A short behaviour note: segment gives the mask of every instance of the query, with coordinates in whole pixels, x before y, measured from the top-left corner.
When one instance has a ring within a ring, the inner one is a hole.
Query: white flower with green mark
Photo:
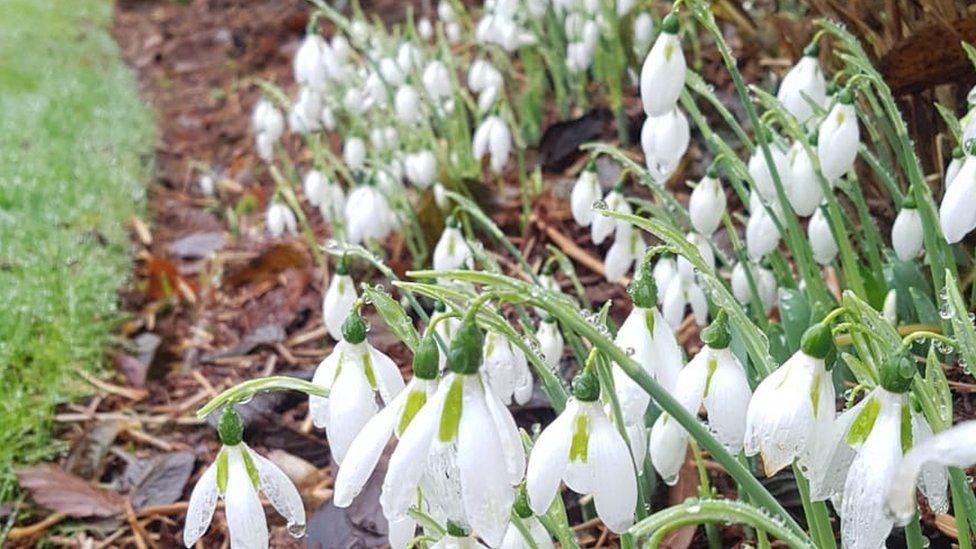
[[[854,95],[850,89],[844,89],[837,94],[837,100],[832,108],[820,124],[818,132],[817,153],[820,162],[821,172],[828,182],[832,183],[844,175],[852,168],[857,155],[860,138],[857,115],[854,105]]]
[[[828,265],[833,261],[838,252],[838,246],[833,234],[829,223],[823,212],[823,208],[818,208],[811,217],[808,224],[808,236],[815,261],[821,265]]]
[[[292,482],[274,463],[253,451],[243,441],[243,422],[231,405],[226,405],[217,426],[223,445],[214,464],[207,468],[192,491],[187,510],[183,539],[186,547],[193,547],[208,529],[219,499],[225,500],[225,512],[232,549],[268,548],[268,530],[264,510],[259,498],[259,492],[264,494],[278,513],[287,521],[289,532],[297,537],[304,535],[306,522],[304,506],[300,495]]]
[[[662,314],[667,323],[673,330],[677,330],[684,320],[686,307],[690,305],[692,313],[697,324],[702,327],[707,321],[708,315],[708,303],[707,298],[697,279],[694,267],[685,257],[678,257],[676,261],[676,274],[672,276],[666,288],[661,307]]]
[[[345,217],[346,241],[351,244],[382,240],[391,232],[396,223],[396,216],[385,196],[376,185],[367,183],[356,187],[349,195],[345,205]]]
[[[268,231],[272,237],[280,237],[286,234],[294,235],[297,234],[297,221],[293,212],[288,206],[274,199],[269,206],[266,213],[266,226]]]
[[[751,264],[753,280],[765,313],[769,313],[776,304],[778,289],[778,284],[772,271],[758,264]],[[747,305],[751,302],[752,290],[744,262],[738,262],[733,269],[731,275],[731,284],[733,295],[740,304]]]
[[[579,175],[572,190],[570,201],[572,215],[577,224],[584,227],[588,226],[593,222],[595,214],[592,208],[593,203],[601,199],[601,187],[595,166],[589,163]]]
[[[421,342],[414,355],[413,365],[414,377],[390,403],[368,421],[349,447],[335,480],[333,501],[338,508],[348,507],[359,494],[374,471],[391,437],[400,438],[406,429],[435,393],[437,386],[439,351],[436,339],[429,333]],[[414,521],[407,516],[390,519],[391,543],[392,547],[405,547],[413,536]],[[402,529],[405,533],[399,542],[394,542],[395,534]]]
[[[757,146],[750,157],[747,166],[748,172],[754,184],[754,190],[765,200],[774,204],[778,204],[778,196],[772,172],[761,147]],[[781,141],[774,137],[768,144],[768,149],[777,175],[785,191],[788,189],[789,166],[789,162]]]
[[[628,288],[633,304],[633,308],[619,329],[615,341],[616,346],[627,353],[652,377],[668,391],[672,391],[681,368],[683,356],[672,328],[657,308],[657,289],[649,263],[644,262]],[[644,415],[650,402],[650,396],[615,363],[613,370],[614,387],[624,419],[624,423],[631,425],[643,425]]]
[[[789,170],[786,189],[789,202],[797,215],[804,217],[811,215],[823,201],[823,194],[813,161],[805,146],[799,141],[795,141],[788,152]]]
[[[472,142],[472,153],[474,158],[480,161],[485,155],[489,156],[489,164],[492,171],[497,174],[501,173],[507,162],[512,149],[512,137],[508,126],[503,119],[495,114],[484,119],[475,131]]]
[[[771,476],[796,460],[809,477],[820,478],[819,469],[824,465],[821,459],[822,449],[828,441],[835,414],[835,394],[833,382],[824,361],[833,343],[830,328],[821,324],[816,324],[804,333],[800,350],[759,384],[749,404],[747,416],[744,450],[747,456],[761,454],[765,475]]]
[[[323,300],[323,321],[331,337],[337,341],[342,340],[342,328],[344,323],[349,316],[358,297],[354,282],[349,274],[345,259],[341,259],[337,264],[335,272],[332,277],[330,283]]]
[[[643,63],[640,76],[640,88],[641,100],[645,113],[649,116],[660,116],[672,109],[676,104],[684,87],[687,68],[680,41],[678,37],[679,23],[676,14],[672,13],[665,17],[661,26],[661,32]]]
[[[591,227],[591,237],[594,244],[598,245],[619,230],[628,231],[632,229],[630,224],[625,221],[619,221],[615,219],[604,215],[598,212],[594,212]],[[603,202],[605,208],[612,211],[631,214],[632,209],[622,193],[623,189],[622,185],[617,185],[605,195]],[[591,202],[591,209],[593,205]]]
[[[484,338],[471,312],[463,321],[449,349],[448,362],[451,371],[441,381],[435,394],[408,425],[390,459],[383,485],[380,501],[387,519],[403,516],[411,506],[416,504],[418,486],[434,513],[465,529],[473,529],[492,547],[501,543],[509,523],[515,495],[514,486],[521,482],[524,474],[525,458],[520,436],[510,412],[484,383],[479,371],[482,362]]]
[[[441,236],[436,245],[433,255],[432,266],[436,270],[471,269],[473,265],[473,256],[470,248],[460,229],[460,223],[454,216],[449,216]]]
[[[646,166],[652,179],[659,184],[664,184],[677,169],[690,143],[690,130],[687,118],[676,105],[670,110],[656,116],[648,117],[643,124],[641,132],[641,144]]]
[[[777,98],[786,110],[792,114],[802,124],[809,120],[815,113],[811,104],[821,107],[826,103],[826,80],[819,64],[819,48],[816,44],[812,44],[806,48],[803,56],[785,75],[777,93]]]
[[[891,238],[892,246],[897,257],[903,261],[911,261],[918,257],[924,247],[924,228],[921,216],[913,201],[909,197],[902,206],[892,226]]]
[[[623,278],[631,269],[633,265],[643,257],[646,249],[646,244],[640,232],[633,229],[628,223],[624,222],[627,228],[625,230],[618,226],[614,242],[608,250],[604,259],[604,275],[607,281],[616,282]]]
[[[691,414],[696,415],[702,407],[707,415],[707,426],[717,440],[733,454],[737,454],[742,448],[746,425],[746,415],[751,393],[743,366],[729,348],[731,342],[727,314],[721,309],[714,322],[702,332],[703,348],[678,374],[673,393],[676,400]],[[649,450],[652,463],[667,485],[675,485],[687,451],[688,433],[669,415],[663,412],[652,427]]]
[[[526,404],[532,396],[533,384],[533,378],[525,354],[505,336],[495,331],[489,330],[486,335],[484,346],[484,360],[481,371],[486,383],[503,403],[507,405],[513,402],[520,405]]]
[[[329,397],[309,396],[309,413],[315,426],[325,429],[335,462],[341,465],[352,442],[371,418],[378,412],[377,397],[388,406],[403,389],[405,385],[398,368],[392,359],[372,346],[366,339],[366,323],[356,310],[342,324],[342,340],[337,343],[331,354],[319,364],[311,382],[330,391]]]
[[[544,361],[551,369],[557,370],[562,357],[565,345],[564,339],[559,329],[558,324],[554,318],[550,316],[545,316],[540,323],[536,334],[536,338],[539,344],[541,354]]]
[[[595,375],[587,372],[577,378],[574,384],[574,397],[568,401],[564,410],[540,435],[532,450],[526,475],[526,488],[532,511],[543,516],[556,496],[561,480],[573,491],[582,494],[592,495],[597,514],[612,532],[622,533],[633,524],[633,517],[637,501],[637,482],[630,450],[617,428],[611,423],[599,401],[600,386]]]
[[[710,236],[715,232],[721,223],[726,209],[727,202],[725,193],[717,174],[710,170],[694,189],[690,196],[688,209],[692,227],[701,235]]]

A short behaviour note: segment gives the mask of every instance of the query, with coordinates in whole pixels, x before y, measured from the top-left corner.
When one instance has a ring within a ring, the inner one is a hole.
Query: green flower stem
[[[922,549],[927,546],[923,539],[919,516],[917,512],[915,515],[905,527],[906,544],[908,549]]]
[[[794,475],[804,511],[814,544],[819,549],[831,549],[836,548],[836,541],[825,503],[824,501],[813,502],[810,497],[809,488],[809,482],[794,462],[793,469]]]
[[[699,486],[698,493],[700,498],[704,499],[712,496],[712,491],[708,474],[705,465],[702,453],[697,443],[693,439],[690,444],[698,473],[699,479]],[[721,539],[717,528],[714,523],[709,522],[705,523],[706,536],[710,549],[720,549],[721,545]]]
[[[522,537],[527,549],[538,549],[538,546],[529,528],[525,523],[523,519],[513,512],[511,515],[512,524],[517,528]]]
[[[745,524],[769,533],[780,539],[790,547],[797,548],[814,548],[809,539],[799,536],[786,525],[772,518],[758,508],[740,501],[707,499],[705,500],[690,500],[680,505],[673,506],[659,512],[633,526],[630,531],[639,540],[649,537],[644,547],[658,547],[665,536],[673,530],[687,526],[708,523],[722,524],[731,522]]]
[[[307,381],[287,376],[270,376],[247,381],[234,386],[220,393],[196,412],[197,418],[203,418],[222,406],[247,400],[259,392],[283,390],[299,391],[309,395],[326,398],[330,395],[328,390],[324,388]]]
[[[407,511],[408,516],[418,523],[425,531],[432,533],[439,538],[444,537],[447,533],[444,527],[441,526],[434,518],[420,510],[415,506],[411,506]]]
[[[563,324],[588,340],[611,360],[648,393],[658,406],[676,420],[729,474],[733,479],[740,483],[746,494],[771,513],[782,518],[786,525],[768,531],[775,532],[786,530],[791,531],[794,539],[805,539],[806,535],[803,530],[782,506],[750,472],[738,462],[695,416],[690,413],[665,389],[654,380],[636,361],[615,345],[613,341],[582,316],[580,310],[552,293],[515,279],[497,274],[461,270],[433,271],[408,272],[411,277],[425,279],[447,277],[468,281],[495,288],[506,288],[522,295],[529,296],[529,303],[544,309],[554,316]],[[739,323],[741,319],[730,312],[733,322]],[[771,364],[771,360],[766,352],[766,361]],[[744,317],[740,307],[737,312]],[[682,243],[689,246],[682,238]],[[695,253],[699,262],[701,258]]]

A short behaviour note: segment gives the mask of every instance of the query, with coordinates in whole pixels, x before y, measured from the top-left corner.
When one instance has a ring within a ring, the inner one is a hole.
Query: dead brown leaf
[[[116,492],[96,487],[79,477],[66,472],[61,467],[51,464],[43,464],[20,470],[16,473],[20,486],[29,492],[36,503],[53,511],[77,518],[88,517],[110,517],[120,515],[124,510],[124,499]]]

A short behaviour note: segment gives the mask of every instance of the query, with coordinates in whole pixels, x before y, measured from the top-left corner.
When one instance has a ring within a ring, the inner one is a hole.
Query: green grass
[[[130,214],[143,212],[153,133],[152,116],[138,98],[133,74],[120,60],[118,49],[109,32],[113,5],[107,0],[0,0],[0,311],[0,502],[14,495],[11,470],[18,465],[47,458],[64,449],[51,438],[53,407],[90,390],[76,373],[80,369],[95,372],[103,366],[105,345],[119,318],[117,290],[130,272],[130,248],[125,224]]]

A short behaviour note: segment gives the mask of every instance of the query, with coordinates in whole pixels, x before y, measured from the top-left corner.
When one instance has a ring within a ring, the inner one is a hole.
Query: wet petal
[[[387,406],[369,420],[351,444],[335,479],[333,501],[338,508],[347,507],[360,492],[371,475],[392,435],[406,399],[407,391],[403,391]]]
[[[594,501],[597,513],[606,525],[615,533],[622,533],[633,524],[633,517],[637,501],[637,482],[628,446],[617,430],[602,413],[592,415],[588,454],[597,476],[593,489]]]
[[[208,529],[212,519],[219,495],[217,483],[217,464],[213,463],[207,468],[194,487],[189,500],[183,534],[184,544],[188,547],[193,546],[203,535]]]
[[[531,508],[538,515],[544,515],[555,496],[568,461],[572,435],[572,429],[578,407],[576,400],[570,400],[562,413],[541,433],[532,449],[527,468],[526,479],[526,488]]]
[[[235,549],[263,549],[268,547],[269,540],[266,519],[262,505],[247,470],[239,447],[228,448],[228,477],[226,493],[224,497],[226,518],[231,540],[231,546]]]
[[[242,444],[243,450],[248,452],[257,470],[261,491],[280,515],[286,519],[290,531],[297,532],[304,532],[306,521],[305,509],[302,498],[294,484],[276,464]]]

